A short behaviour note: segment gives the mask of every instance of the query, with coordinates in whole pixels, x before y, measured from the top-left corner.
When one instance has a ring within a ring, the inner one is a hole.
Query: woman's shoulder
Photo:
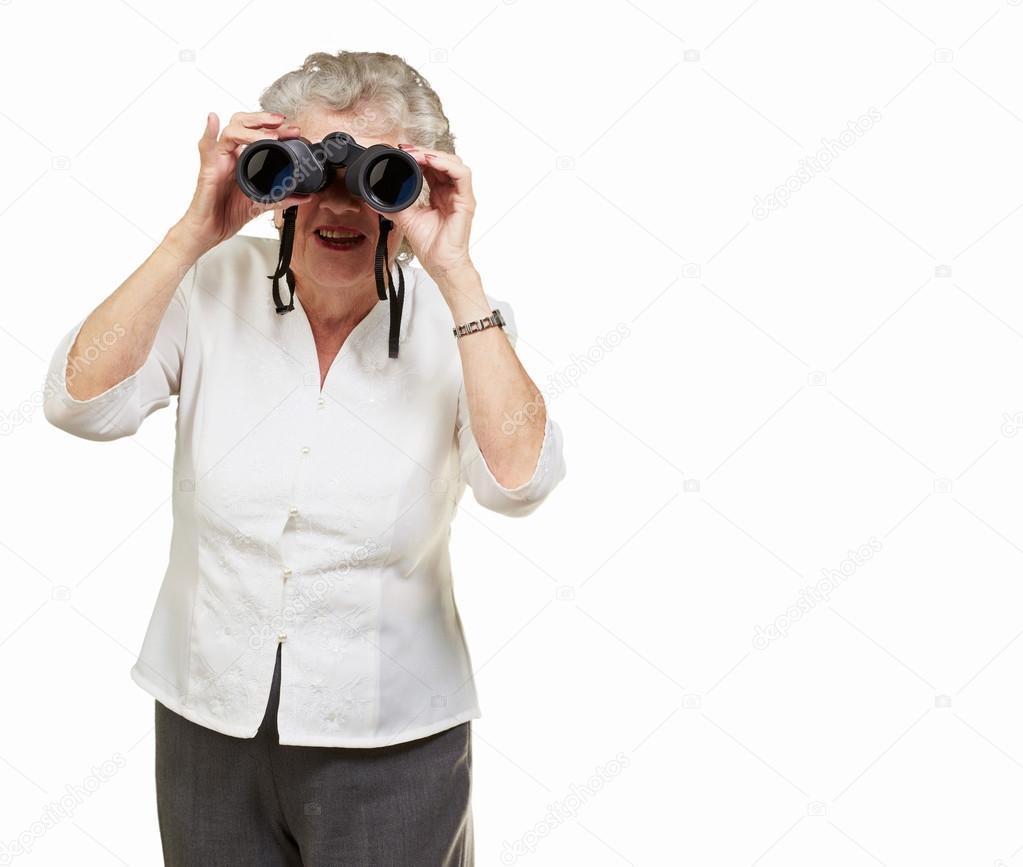
[[[223,280],[239,281],[260,273],[265,281],[265,274],[273,271],[277,260],[279,240],[271,238],[236,234],[205,253],[199,260],[199,275],[217,279],[217,284]]]
[[[192,303],[207,308],[227,307],[238,312],[248,307],[265,292],[266,303],[272,308],[269,276],[275,271],[278,260],[279,240],[270,238],[236,234],[205,253],[196,263]],[[287,287],[282,279],[282,291],[287,295]]]

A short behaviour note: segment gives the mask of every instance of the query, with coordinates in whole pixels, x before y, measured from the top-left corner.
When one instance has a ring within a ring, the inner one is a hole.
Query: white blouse
[[[282,745],[373,747],[416,739],[481,716],[470,659],[453,593],[448,544],[451,520],[467,482],[480,505],[507,516],[527,516],[565,476],[561,429],[549,416],[533,478],[516,488],[505,488],[493,477],[470,428],[460,361],[450,309],[426,270],[403,265],[406,280],[398,359],[387,357],[388,302],[382,301],[354,328],[331,365],[322,388],[314,337],[298,293],[291,313],[276,314],[267,277],[277,265],[277,240],[237,235],[201,257],[178,286],[159,328],[152,351],[140,369],[98,396],[81,402],[68,395],[65,378],[68,353],[85,319],[69,331],[56,348],[48,374],[44,415],[55,426],[82,438],[101,441],[133,435],[146,417],[178,395],[173,483],[173,529],[169,561],[139,657],[129,673],[136,683],[170,709],[203,726],[236,737],[255,737],[267,705],[278,645],[283,643],[279,730]],[[493,308],[501,308],[512,344],[517,334],[511,306],[488,296]]]

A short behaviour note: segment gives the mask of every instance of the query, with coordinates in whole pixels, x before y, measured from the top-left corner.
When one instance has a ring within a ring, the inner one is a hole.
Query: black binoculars
[[[346,168],[344,182],[349,192],[379,212],[397,212],[411,206],[420,195],[423,183],[422,171],[414,158],[402,150],[381,144],[362,147],[346,132],[332,132],[316,145],[303,137],[282,140],[264,139],[248,144],[242,151],[236,166],[236,181],[246,196],[263,204],[274,204],[294,194],[311,194],[319,192],[331,182],[335,170],[340,167]]]

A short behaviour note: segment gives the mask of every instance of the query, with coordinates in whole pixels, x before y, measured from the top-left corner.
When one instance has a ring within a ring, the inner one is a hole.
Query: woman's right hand
[[[215,112],[208,115],[206,129],[198,144],[201,162],[196,189],[190,206],[176,227],[199,256],[233,236],[248,222],[268,210],[300,204],[311,199],[310,195],[294,195],[274,204],[263,205],[251,199],[243,193],[235,178],[237,159],[246,144],[267,138],[282,139],[299,137],[300,132],[297,126],[282,126],[285,116],[267,112],[241,112],[233,114],[228,125],[218,139],[219,119]]]

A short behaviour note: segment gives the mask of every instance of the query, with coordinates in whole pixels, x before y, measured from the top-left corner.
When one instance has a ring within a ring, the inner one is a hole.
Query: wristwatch
[[[506,323],[499,309],[494,309],[490,315],[477,320],[453,327],[453,334],[457,338],[480,331],[492,326],[497,326],[504,327]]]

